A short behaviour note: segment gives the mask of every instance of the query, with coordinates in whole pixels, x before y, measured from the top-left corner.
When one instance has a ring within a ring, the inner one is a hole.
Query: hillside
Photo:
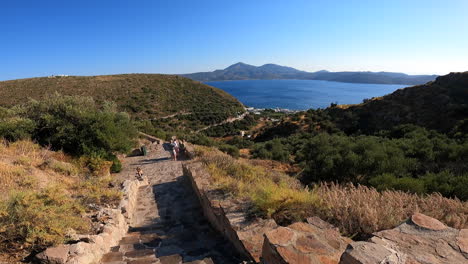
[[[403,73],[381,72],[332,72],[326,71],[310,72],[302,71],[289,67],[282,66],[274,64],[266,64],[258,67],[240,62],[221,70],[216,70],[212,72],[203,72],[180,75],[185,77],[200,81],[242,80],[261,79],[293,79],[316,80],[321,80],[341,82],[352,83],[364,83],[387,84],[406,84],[411,85],[422,84],[433,80],[438,76],[434,75],[408,75]]]
[[[386,96],[344,109],[338,108],[329,108],[328,111],[341,129],[349,133],[353,133],[359,130],[366,133],[372,133],[382,130],[386,130],[401,124],[412,124],[446,133],[452,131],[457,124],[468,117],[468,72],[462,73],[452,73],[448,75],[439,77],[433,82],[423,85],[400,89]]]
[[[300,173],[294,175],[300,179],[303,184],[312,185],[322,182],[333,182],[358,184],[374,187],[378,190],[400,190],[418,194],[439,193],[446,197],[468,200],[468,72],[439,76],[435,81],[422,85],[401,89],[386,96],[364,100],[362,104],[347,106],[332,105],[325,109],[313,109],[288,115],[276,121],[266,122],[263,126],[255,127],[256,131],[248,131],[254,137],[225,141],[240,149],[248,148],[240,153],[247,153],[250,158],[277,160],[300,168]],[[224,146],[222,150],[228,153],[236,153]]]
[[[221,90],[178,76],[155,74],[125,74],[121,75],[91,76],[48,77],[14,80],[0,82],[0,106],[10,106],[25,102],[26,98],[41,99],[56,92],[65,95],[91,96],[99,102],[106,100],[116,102],[120,110],[125,111],[138,118],[155,118],[181,112],[214,112],[232,115],[236,112],[243,110],[242,105],[235,98]]]

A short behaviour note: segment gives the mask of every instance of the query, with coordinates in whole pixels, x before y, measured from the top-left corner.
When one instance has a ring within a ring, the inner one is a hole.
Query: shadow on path
[[[203,215],[202,210],[195,195],[189,185],[188,179],[182,176],[178,176],[175,181],[158,184],[153,186],[153,192],[157,199],[157,205],[160,218],[154,224],[161,227],[154,230],[160,237],[160,245],[156,250],[156,256],[161,257],[175,255],[180,255],[184,262],[200,260],[207,258],[211,258],[214,263],[239,263],[241,262],[233,248],[225,239],[212,229]]]

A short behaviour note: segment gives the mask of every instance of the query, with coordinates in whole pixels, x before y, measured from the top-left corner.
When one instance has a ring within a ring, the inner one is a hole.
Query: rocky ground
[[[163,149],[163,145],[153,145],[149,150],[148,156],[129,158],[126,169],[122,174],[133,178],[132,172],[137,167],[142,168],[144,175],[148,177],[150,185],[141,187],[139,191],[138,203],[131,227],[128,233],[120,242],[119,246],[113,247],[110,252],[102,258],[101,263],[105,264],[142,263],[228,263],[236,263],[243,262],[236,255],[234,250],[229,243],[213,230],[203,216],[202,211],[196,198],[183,175],[181,161],[171,161],[169,152]]]

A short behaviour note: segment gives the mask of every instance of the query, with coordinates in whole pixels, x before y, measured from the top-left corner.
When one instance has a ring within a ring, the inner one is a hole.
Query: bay
[[[208,85],[222,89],[235,97],[245,105],[250,107],[261,108],[282,108],[294,110],[302,110],[312,108],[327,108],[331,103],[346,104],[354,104],[361,103],[363,99],[382,96],[393,92],[408,85],[365,84],[359,83],[345,83],[328,81],[312,80],[237,80],[235,81],[220,81],[204,82]]]

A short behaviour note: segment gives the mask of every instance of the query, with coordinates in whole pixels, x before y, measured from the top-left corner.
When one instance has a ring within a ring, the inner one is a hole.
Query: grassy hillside
[[[365,103],[349,107],[345,109],[339,108],[330,108],[326,110],[330,114],[341,129],[348,133],[354,133],[358,131],[366,133],[374,133],[380,130],[386,130],[401,124],[412,124],[439,131],[445,133],[451,132],[455,127],[459,126],[464,119],[468,118],[468,72],[462,73],[452,73],[448,75],[439,77],[433,82],[428,83],[424,85],[416,86],[398,90],[393,93],[375,100],[370,100]]]
[[[24,79],[0,82],[0,106],[9,106],[25,102],[29,98],[42,99],[53,93],[57,92],[63,95],[69,95],[92,96],[98,103],[106,100],[116,102],[120,111],[125,111],[138,118],[145,119],[162,117],[176,113],[186,112],[195,113],[213,113],[223,115],[234,115],[238,112],[243,110],[242,105],[235,98],[221,90],[195,81],[178,76],[155,74],[125,74],[121,75],[94,76],[86,77],[75,76],[63,77],[48,77]]]
[[[455,197],[468,201],[468,73],[453,73],[438,78],[433,82],[423,85],[401,89],[387,96],[365,100],[362,104],[349,106],[332,106],[326,109],[314,109],[286,116],[279,121],[267,124],[252,133],[255,137],[253,142],[247,138],[227,141],[239,148],[250,148],[245,153],[249,153],[251,158],[271,159],[292,164],[301,168],[299,177],[303,183],[312,185],[322,182],[352,183],[371,186],[380,191],[390,189],[407,191],[420,194],[425,194],[438,192],[447,197]]]

